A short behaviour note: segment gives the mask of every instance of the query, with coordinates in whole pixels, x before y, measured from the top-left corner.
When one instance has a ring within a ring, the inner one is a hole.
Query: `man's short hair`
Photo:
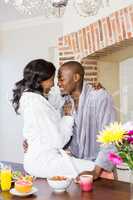
[[[73,73],[78,73],[80,76],[82,81],[84,78],[84,72],[85,74],[83,66],[81,65],[82,64],[76,61],[67,61],[69,62],[65,62],[61,67],[70,66],[70,68],[68,69],[72,70]]]

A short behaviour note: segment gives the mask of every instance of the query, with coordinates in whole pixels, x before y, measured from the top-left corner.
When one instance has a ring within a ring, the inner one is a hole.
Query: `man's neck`
[[[82,87],[78,87],[77,89],[76,87],[76,90],[72,92],[71,96],[74,101],[75,110],[77,110],[78,109],[79,101],[80,96],[82,91]]]
[[[80,95],[81,95],[81,91],[75,90],[77,91],[74,91],[71,95],[71,96],[73,99],[74,100],[79,99]]]

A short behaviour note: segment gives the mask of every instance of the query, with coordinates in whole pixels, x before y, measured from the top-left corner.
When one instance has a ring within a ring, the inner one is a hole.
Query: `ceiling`
[[[45,17],[43,13],[43,11],[39,10],[41,11],[37,12],[39,13],[31,16],[25,16],[21,14],[12,6],[8,4],[6,4],[5,5],[4,0],[0,0],[0,23],[5,23],[14,21],[19,20],[29,19],[35,17],[43,17],[41,16]],[[47,18],[46,19],[47,21]]]

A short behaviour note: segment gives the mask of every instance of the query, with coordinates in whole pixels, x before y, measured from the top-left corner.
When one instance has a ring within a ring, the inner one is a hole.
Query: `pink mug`
[[[88,192],[91,191],[92,191],[93,187],[93,176],[91,175],[81,175],[80,178],[80,182],[79,180],[80,184],[80,187],[82,191],[87,191],[85,192],[89,191]]]

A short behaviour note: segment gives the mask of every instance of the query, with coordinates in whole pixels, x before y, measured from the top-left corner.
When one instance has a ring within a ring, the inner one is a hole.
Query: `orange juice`
[[[11,187],[11,180],[12,178],[11,169],[3,169],[5,168],[1,169],[1,187],[2,191],[8,191]]]

